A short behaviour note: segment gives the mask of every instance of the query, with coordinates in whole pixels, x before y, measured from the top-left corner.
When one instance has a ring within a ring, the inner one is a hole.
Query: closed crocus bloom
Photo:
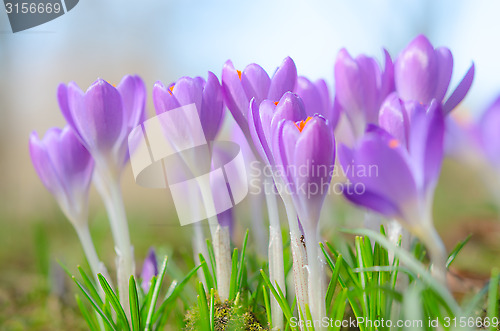
[[[219,132],[223,118],[223,101],[222,97],[221,86],[218,79],[212,72],[208,72],[208,76],[206,81],[201,77],[183,77],[179,79],[174,83],[167,87],[160,82],[156,83],[153,89],[153,97],[156,113],[159,115],[167,111],[191,104],[195,104],[204,132],[207,141],[213,141]]]
[[[406,101],[414,101],[429,104],[433,98],[439,103],[442,103],[449,86],[453,69],[453,57],[449,49],[444,47],[434,48],[428,39],[423,35],[419,35],[404,49],[398,57],[395,62],[394,76],[396,89],[402,99]],[[463,99],[467,93],[472,83],[474,74],[474,64],[470,68],[458,86],[443,105],[443,111],[447,113],[457,106]]]
[[[58,92],[58,101],[63,115],[82,143],[89,151],[96,161],[96,168],[108,168],[109,175],[119,177],[129,157],[128,152],[128,135],[132,129],[139,125],[145,116],[146,88],[141,78],[137,76],[125,76],[116,87],[101,79],[96,80],[85,93],[74,82],[59,85]]]
[[[354,148],[350,149],[342,145],[339,151],[340,161],[352,186],[348,189],[344,190],[344,194],[351,202],[377,212],[391,219],[395,219],[423,241],[431,252],[433,264],[438,270],[437,277],[445,283],[445,265],[446,253],[442,242],[433,226],[431,209],[434,191],[439,175],[443,157],[444,133],[444,116],[437,102],[433,101],[429,107],[415,103],[403,104],[390,110],[396,119],[404,117],[396,114],[398,109],[407,114],[409,126],[402,119],[399,123],[395,120],[385,122],[393,125],[385,127],[394,134],[376,126],[370,126],[365,134]],[[406,143],[400,139],[396,137],[406,137]]]
[[[251,100],[255,98],[255,102],[257,106],[266,98],[274,102],[279,100],[286,91],[293,91],[297,80],[297,72],[295,64],[291,58],[287,57],[275,72],[271,79],[263,68],[256,64],[250,64],[243,71],[236,70],[229,59],[225,64],[222,73],[222,86],[224,102],[249,141],[251,139],[249,134],[247,117],[249,104]]]
[[[308,289],[308,303],[314,320],[320,320],[326,315],[325,304],[324,272],[322,258],[318,244],[320,240],[319,233],[319,218],[324,199],[329,189],[335,157],[335,143],[332,130],[328,125],[326,119],[319,115],[315,115],[304,120],[296,122],[284,119],[280,123],[273,134],[273,154],[275,158],[276,167],[280,168],[284,180],[291,195],[301,224],[303,228],[307,253]],[[304,309],[303,304],[299,299],[300,309]]]
[[[284,178],[292,195],[297,212],[303,226],[316,229],[319,219],[320,211],[330,183],[332,174],[331,169],[335,160],[335,143],[332,131],[328,126],[326,119],[319,115],[315,115],[304,120],[296,122],[289,120],[282,120],[279,126],[275,131],[273,146],[273,152],[277,166],[281,168],[284,174]]]
[[[54,196],[60,207],[75,229],[80,240],[94,277],[99,273],[107,274],[104,265],[100,262],[96,252],[89,232],[87,215],[88,211],[88,200],[89,188],[93,172],[94,162],[89,153],[76,136],[70,127],[66,125],[65,129],[51,128],[40,141],[35,131],[30,135],[29,148],[33,165],[39,177],[44,185]]]
[[[64,213],[75,226],[87,222],[87,208],[89,186],[92,178],[94,163],[92,158],[87,150],[80,142],[71,129],[67,125],[63,130],[56,128],[50,129],[41,141],[35,132],[31,133],[29,145],[31,158],[36,171],[44,185],[55,197]]]
[[[379,66],[375,59],[364,55],[360,55],[354,59],[344,48],[339,53],[336,60],[334,71],[336,95],[335,98],[338,105],[348,118],[355,138],[359,138],[363,133],[368,124],[376,124],[378,120],[378,115],[379,109],[386,96],[394,90],[393,64],[389,54],[385,50],[385,67],[383,71]]]

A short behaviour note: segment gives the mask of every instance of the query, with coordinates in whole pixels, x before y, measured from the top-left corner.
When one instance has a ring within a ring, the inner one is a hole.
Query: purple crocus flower
[[[384,51],[385,57],[385,67],[383,72],[375,59],[364,55],[360,55],[353,59],[346,49],[342,49],[339,53],[336,59],[334,73],[336,85],[336,101],[338,105],[347,117],[350,123],[355,139],[358,139],[363,133],[368,124],[377,124],[379,109],[386,96],[394,90],[393,64],[390,56],[387,51]]]
[[[150,247],[148,254],[143,263],[141,274],[141,286],[145,294],[149,291],[151,285],[151,281],[153,277],[158,275],[158,265],[156,255],[154,249]]]
[[[42,140],[39,140],[37,133],[33,132],[30,137],[29,146],[32,162],[35,169],[42,182],[49,191],[53,194],[61,208],[65,214],[75,227],[86,224],[87,220],[87,212],[88,192],[93,172],[94,162],[88,151],[80,142],[70,127],[66,126],[64,129],[54,128],[50,129],[45,135]]]
[[[218,79],[212,72],[208,72],[208,77],[206,81],[201,77],[183,77],[166,87],[160,82],[155,83],[153,90],[153,99],[156,111],[158,115],[170,110],[194,103],[196,107],[204,132],[207,141],[213,141],[219,132],[222,122],[224,113],[221,86]]]
[[[286,91],[293,91],[297,80],[297,72],[295,64],[291,58],[287,57],[275,72],[271,79],[263,68],[256,64],[250,64],[242,71],[236,70],[229,59],[225,64],[222,73],[222,88],[224,101],[236,121],[249,141],[251,141],[248,125],[247,117],[249,104],[253,98],[258,106],[265,98],[274,102],[279,100]]]
[[[297,213],[306,233],[311,229],[316,229],[322,205],[330,184],[332,172],[330,171],[335,161],[335,143],[332,131],[329,127],[325,118],[319,115],[315,115],[304,120],[296,122],[285,119],[281,121],[273,133],[273,153],[276,164],[282,174],[288,189],[291,193]]]
[[[68,85],[60,84],[58,88],[58,101],[63,115],[82,143],[88,150],[94,158],[99,168],[106,167],[110,175],[119,176],[129,158],[128,149],[128,134],[145,118],[146,88],[140,76],[125,76],[116,88],[101,78],[94,82],[85,93],[72,81]]]
[[[433,98],[439,103],[442,103],[448,89],[450,83],[453,67],[453,57],[449,49],[444,47],[434,48],[428,39],[423,35],[419,35],[404,49],[395,61],[395,65],[394,74],[396,89],[401,98],[406,101],[414,101],[429,104]],[[474,75],[474,64],[472,64],[462,80],[443,105],[443,110],[446,114],[456,107],[463,99],[467,93],[472,83]]]
[[[287,92],[280,98],[279,102],[274,102],[270,100],[265,100],[259,104],[256,99],[252,99],[249,109],[248,117],[249,123],[249,128],[253,144],[257,150],[262,160],[271,165],[275,165],[273,154],[271,150],[272,146],[271,140],[272,136],[272,132],[276,131],[278,125],[281,120],[290,120],[294,122],[300,121],[306,118],[306,113],[304,104],[299,96],[291,92]]]
[[[424,217],[422,213],[429,210],[429,203],[433,194],[433,190],[438,178],[443,157],[444,117],[438,104],[434,102],[428,107],[415,103],[404,103],[398,99],[393,99],[382,106],[381,114],[381,125],[385,129],[374,126],[370,127],[354,149],[350,149],[345,146],[341,146],[339,156],[348,179],[354,186],[363,187],[363,193],[348,190],[344,192],[347,198],[354,203],[376,211],[390,218],[395,218],[404,222],[409,228],[416,227],[422,222]],[[359,177],[355,175],[360,171],[351,171],[345,170],[353,167],[364,170]],[[371,168],[376,174],[370,173]]]

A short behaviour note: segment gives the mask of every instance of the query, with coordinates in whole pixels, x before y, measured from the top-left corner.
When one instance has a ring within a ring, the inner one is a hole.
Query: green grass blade
[[[131,330],[125,313],[123,307],[122,307],[118,298],[111,287],[102,274],[98,274],[98,279],[104,292],[105,292],[106,298],[109,302],[113,308],[117,316],[119,323],[127,330]]]
[[[238,269],[237,278],[236,291],[239,292],[241,291],[241,287],[243,286],[243,280],[245,264],[245,259],[247,243],[248,241],[249,231],[247,228],[245,235],[242,247],[242,251]]]
[[[108,314],[105,313],[92,297],[85,287],[73,276],[72,277],[73,281],[74,281],[84,295],[89,301],[93,307],[97,312],[103,319],[103,320],[110,329],[114,331],[118,331],[116,326],[112,319],[113,318],[108,317]]]
[[[97,331],[99,330],[96,325],[94,320],[83,303],[80,298],[77,294],[75,294],[75,298],[78,306],[85,320],[91,331]]]
[[[332,300],[336,289],[336,285],[339,280],[340,269],[341,269],[343,259],[341,254],[339,254],[338,258],[337,256],[337,261],[333,269],[333,272],[332,277],[328,286],[326,297],[326,311],[329,311],[331,306]],[[323,253],[324,252],[325,254],[325,252],[322,246]]]
[[[96,301],[98,303],[102,305],[102,300],[94,283],[88,276],[85,272],[81,266],[77,266],[77,268],[81,276],[85,286],[86,286],[90,293]]]
[[[493,321],[493,318],[498,318],[498,305],[499,289],[500,273],[499,269],[495,268],[492,271],[492,275],[489,283],[488,304],[487,314],[489,318],[490,322]],[[489,330],[491,331],[495,331],[496,327],[491,323]]]
[[[213,249],[213,248],[209,239],[206,240],[206,241],[208,253],[212,269],[213,273],[213,276],[214,288],[217,288],[217,279],[215,269],[216,271],[216,264],[215,255]]]
[[[156,322],[166,310],[168,310],[169,305],[174,302],[176,298],[177,298],[191,278],[195,275],[197,271],[201,266],[200,265],[193,268],[173,289],[168,291],[163,302],[160,307],[155,313],[153,317],[153,321]]]
[[[210,314],[209,318],[210,324],[210,330],[213,331],[214,331],[215,327],[215,292],[214,288],[211,288],[210,291],[210,309],[209,314]]]
[[[134,276],[133,275],[130,277],[129,284],[129,292],[130,310],[132,329],[134,331],[139,331],[141,330],[140,323],[140,316],[139,301],[138,297],[137,288]]]
[[[266,311],[266,315],[268,323],[269,329],[271,329],[273,328],[272,324],[272,320],[270,302],[269,295],[267,294],[267,290],[265,285],[262,285],[265,309]]]
[[[271,291],[271,292],[276,299],[288,321],[290,321],[293,316],[293,315],[286,299],[283,295],[281,290],[277,284],[276,285],[277,288],[274,287],[267,276],[261,268],[260,272],[263,278],[266,285]],[[296,326],[293,330],[297,330]]]
[[[233,301],[236,295],[237,271],[238,265],[238,249],[234,248],[232,256],[232,264],[230,280],[229,296],[229,300]]]
[[[197,298],[198,302],[200,321],[202,326],[203,326],[202,330],[210,330],[210,315],[208,309],[208,304],[206,295],[204,287],[202,282],[199,282],[198,285],[197,290],[198,288],[198,294]]]
[[[449,267],[453,262],[456,258],[458,254],[468,242],[471,239],[472,235],[473,234],[469,234],[464,240],[458,243],[449,255],[449,256],[446,263],[446,268],[450,268]]]
[[[205,259],[201,253],[200,252],[199,257],[200,263],[205,279],[207,286],[208,289],[215,288],[214,285],[214,283],[212,275],[208,267],[208,265]]]
[[[169,257],[165,256],[159,275],[158,279],[155,285],[153,294],[147,316],[145,326],[145,331],[147,331],[151,330],[151,324],[157,301],[159,294],[160,289],[164,278],[167,266],[168,258]]]
[[[150,282],[150,286],[149,290],[141,304],[140,314],[141,316],[141,321],[145,321],[146,320],[153,294],[154,290],[157,280],[157,276],[153,276]]]

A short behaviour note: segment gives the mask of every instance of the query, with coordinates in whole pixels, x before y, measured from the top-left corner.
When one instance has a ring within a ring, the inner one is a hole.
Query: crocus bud
[[[88,198],[88,193],[93,171],[94,162],[88,151],[80,142],[70,127],[66,126],[63,130],[56,128],[52,128],[47,132],[42,140],[39,140],[38,136],[35,131],[31,134],[29,144],[30,153],[33,165],[42,182],[45,186],[54,196],[62,210],[75,227],[87,222]]]
[[[156,255],[154,249],[150,248],[147,256],[144,261],[141,273],[141,279],[142,281],[141,286],[145,294],[149,291],[151,285],[151,281],[153,277],[158,275],[158,265]]]
[[[419,35],[404,49],[395,61],[395,65],[394,74],[396,89],[401,98],[406,101],[415,101],[425,104],[429,104],[433,98],[439,103],[442,103],[449,86],[453,69],[453,56],[449,49],[444,47],[440,47],[435,49],[428,39],[423,35]],[[474,74],[474,65],[472,65],[456,89],[445,103],[442,110],[447,113],[457,106],[465,96],[471,86]]]
[[[128,150],[128,134],[143,120],[145,115],[146,89],[144,84],[139,76],[125,76],[116,88],[101,78],[94,82],[85,93],[74,82],[59,85],[58,92],[58,101],[63,115],[82,143],[88,150],[94,158],[99,168],[107,167],[110,174],[119,177],[129,157]]]
[[[359,138],[363,133],[368,124],[377,124],[378,120],[378,114],[380,106],[387,95],[394,90],[393,64],[389,54],[385,50],[385,67],[383,72],[374,58],[361,55],[355,58],[351,57],[347,50],[343,49],[339,53],[336,60],[334,70],[336,85],[336,101],[349,120],[355,137]]]

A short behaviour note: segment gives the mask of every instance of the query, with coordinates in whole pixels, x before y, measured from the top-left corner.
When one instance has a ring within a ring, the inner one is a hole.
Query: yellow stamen
[[[109,81],[107,81],[109,84],[116,88],[116,84],[113,84]]]
[[[239,78],[241,81],[242,76],[242,72],[240,70],[236,70]]]
[[[172,96],[173,94],[174,85],[173,85],[169,87],[169,92]]]
[[[302,132],[302,131],[306,125],[312,118],[313,117],[307,117],[305,121],[303,120],[300,121],[296,123],[295,124],[299,131]]]
[[[389,147],[393,149],[398,147],[399,145],[399,141],[396,139],[391,139],[389,142]]]

